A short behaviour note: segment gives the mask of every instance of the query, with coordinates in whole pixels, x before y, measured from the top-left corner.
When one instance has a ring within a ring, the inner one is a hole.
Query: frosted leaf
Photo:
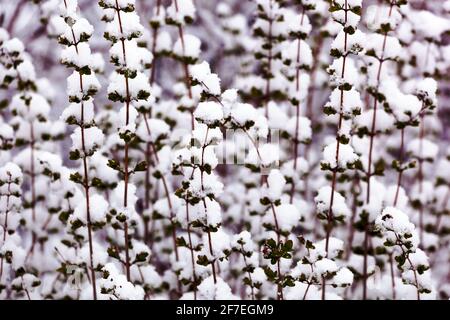
[[[319,214],[325,217],[330,214],[329,209],[330,209],[331,193],[331,186],[325,186],[320,188],[318,194],[314,199],[316,203],[317,211]],[[333,204],[331,208],[333,216],[337,219],[344,219],[350,216],[351,212],[347,206],[345,202],[345,198],[338,192],[334,191]]]
[[[336,113],[340,113],[345,117],[351,117],[359,114],[362,107],[362,103],[359,92],[352,88],[351,90],[347,91],[342,91],[337,88],[332,91],[330,96],[330,100],[326,103],[324,107],[326,113],[330,113],[332,114]]]
[[[29,96],[25,97],[17,93],[12,99],[10,108],[24,119],[30,121],[35,121],[41,118],[45,119],[49,116],[50,110],[50,106],[46,99],[42,96],[38,94],[34,93],[29,93]],[[28,105],[26,102],[27,99]]]
[[[193,35],[185,34],[182,42],[180,38],[174,43],[173,52],[177,57],[182,58],[186,58],[194,60],[198,59],[200,55],[201,50],[200,49],[201,43],[200,39]]]
[[[174,0],[171,5],[167,9],[166,13],[171,22],[179,25],[183,25],[191,22],[195,17],[196,11],[195,6],[192,0]]]
[[[78,123],[82,123],[88,124],[94,122],[94,107],[92,99],[87,100],[80,103],[72,103],[65,109],[61,115],[60,119],[66,122],[72,123],[74,120]],[[82,108],[83,110],[83,122],[81,116],[82,114]]]
[[[219,277],[217,279],[217,283],[214,283],[213,275],[208,277],[209,278],[204,279],[198,287],[198,293],[200,297],[199,298],[203,300],[233,300],[239,298],[232,294],[231,288],[229,286],[224,280]]]
[[[34,66],[32,64],[29,60],[25,60],[17,66],[16,71],[17,69],[18,76],[20,76],[20,80],[25,82],[26,81],[35,81],[36,77]]]
[[[331,54],[334,56],[340,56],[348,54],[348,53],[357,54],[364,50],[366,42],[366,37],[361,31],[357,30],[354,34],[349,35],[342,31],[339,33],[331,45]]]
[[[378,109],[377,111],[375,124],[374,129],[374,133],[384,133],[394,128],[394,120],[396,120],[383,109]],[[373,123],[373,119],[374,109],[369,110],[364,112],[356,118],[357,125],[361,128],[367,130],[367,132],[371,132]]]
[[[140,37],[144,30],[143,26],[141,25],[139,16],[134,12],[123,12],[123,10],[120,14],[121,20],[121,24],[119,24],[119,20],[116,12],[113,20],[107,24],[105,32],[105,37],[115,42],[120,39],[129,39],[136,38]]]
[[[70,100],[75,101],[87,100],[89,96],[94,95],[101,87],[101,86],[95,74],[86,75],[82,75],[83,90],[81,90],[80,81],[80,74],[75,71],[67,78],[67,93]]]
[[[223,113],[222,106],[216,102],[209,101],[207,102],[200,102],[194,112],[194,115],[197,121],[204,123],[207,125],[212,126],[219,124],[223,117]]]
[[[336,263],[332,260],[327,258],[324,258],[315,262],[315,268],[317,273],[321,275],[325,275],[329,273],[333,273],[338,271],[338,267]]]
[[[267,190],[268,196],[271,201],[274,201],[281,198],[281,197],[286,181],[284,177],[279,170],[273,168],[267,178],[267,181],[268,185]]]
[[[280,159],[279,152],[279,146],[272,144],[264,144],[257,149],[253,147],[249,152],[246,158],[245,163],[256,166],[261,165],[265,167],[268,167],[272,165],[276,165]]]
[[[294,227],[298,225],[301,217],[301,215],[298,209],[295,205],[291,204],[282,204],[275,207],[276,216],[278,224],[278,226],[281,231],[285,231],[290,232]],[[275,226],[275,221],[270,208],[266,214],[266,218],[268,222]]]
[[[112,45],[109,52],[111,59],[114,63],[121,70],[127,70],[132,72],[141,71],[152,63],[153,57],[150,51],[145,48],[139,47],[135,40],[129,40],[131,41],[126,41],[122,44],[121,42],[117,42]],[[124,44],[125,48],[126,49],[122,49]],[[125,50],[125,59],[124,56],[124,51]]]
[[[365,17],[365,21],[369,29],[373,31],[381,31],[383,26],[388,26],[390,30],[394,30],[402,19],[401,15],[398,9],[394,5],[391,9],[390,6],[376,4],[378,5],[370,5],[367,9]]]
[[[101,0],[99,4],[103,7],[112,8],[117,8],[121,10],[126,9],[128,9],[129,10],[134,8],[135,4],[135,0]]]
[[[333,278],[332,281],[333,284],[339,287],[345,287],[350,286],[353,282],[353,278],[354,278],[353,274],[349,269],[344,267],[339,270]]]
[[[428,161],[433,161],[437,158],[438,152],[439,150],[437,145],[431,141],[427,139],[421,139],[417,138],[410,141],[407,146],[407,151],[411,153],[413,157],[420,159],[422,159]]]
[[[103,145],[104,136],[102,131],[96,127],[92,127],[84,129],[84,137],[85,135],[84,143],[86,154],[92,153]],[[72,148],[76,150],[82,150],[83,148],[82,136],[81,132],[81,128],[77,127],[71,135],[72,143]]]
[[[127,280],[125,275],[120,273],[115,265],[111,263],[107,263],[102,270],[107,272],[108,276],[104,279],[100,279],[99,284],[100,286],[108,297],[113,300],[142,300],[144,297],[144,291],[141,286],[136,286],[129,282]]]
[[[74,45],[79,42],[83,42],[88,40],[92,35],[94,31],[93,27],[87,20],[83,18],[78,18],[75,22],[71,27],[68,25],[65,26],[64,31],[59,37],[59,42],[66,44]]]
[[[410,243],[413,249],[417,247],[418,243],[418,236],[415,230],[415,226],[410,222],[408,216],[401,211],[393,207],[388,207],[383,210],[382,214],[378,216],[375,222],[377,229],[381,231],[386,239],[392,243],[397,243],[398,239],[406,243]]]
[[[346,144],[339,143],[339,155],[338,160],[337,158],[338,163],[336,163],[336,158],[337,142],[333,142],[324,148],[323,155],[323,160],[321,164],[331,168],[346,168],[354,164],[359,158],[350,145]]]
[[[194,65],[190,67],[191,76],[195,81],[200,83],[201,87],[202,85],[208,93],[214,95],[220,95],[221,91],[220,86],[220,81],[219,77],[215,74],[211,73],[209,64],[205,61],[200,64]]]
[[[366,51],[368,55],[372,55],[380,59],[397,59],[401,52],[402,48],[400,43],[398,39],[394,37],[390,36],[386,36],[379,34],[368,34],[365,44],[366,44]]]
[[[339,239],[334,237],[330,237],[328,240],[328,253],[326,250],[326,240],[324,239],[318,242],[314,243],[314,249],[312,249],[310,255],[313,260],[317,260],[321,257],[325,257],[326,256],[331,259],[337,258],[344,250],[344,243],[343,241]]]
[[[229,251],[231,248],[231,241],[230,236],[222,229],[224,228],[220,228],[215,232],[210,232],[212,249],[212,254],[211,256],[209,245],[209,237],[206,231],[203,235],[203,243],[205,244],[203,247],[204,254],[210,259],[208,260],[223,258],[226,256],[226,251]]]

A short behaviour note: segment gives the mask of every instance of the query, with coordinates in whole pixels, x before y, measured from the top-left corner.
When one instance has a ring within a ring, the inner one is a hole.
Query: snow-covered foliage
[[[383,299],[450,299],[450,159],[449,136],[450,1],[362,0],[274,0],[228,1],[43,0],[37,1],[3,1],[0,28],[0,299],[87,299],[132,300],[165,299],[199,300],[258,299],[298,300]]]

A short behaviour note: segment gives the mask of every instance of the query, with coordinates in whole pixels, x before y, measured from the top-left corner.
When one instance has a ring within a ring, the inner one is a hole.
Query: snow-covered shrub
[[[5,299],[97,299],[120,300],[165,299],[296,299],[449,299],[450,168],[448,88],[446,77],[450,67],[448,33],[450,29],[448,2],[389,0],[275,0],[229,1],[46,0],[7,2],[0,35],[0,298]],[[39,18],[24,23],[33,14]]]

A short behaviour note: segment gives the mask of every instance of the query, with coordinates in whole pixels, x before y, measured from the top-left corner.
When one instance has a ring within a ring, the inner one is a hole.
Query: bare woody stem
[[[329,243],[329,239],[331,235],[333,220],[333,213],[334,195],[336,187],[337,175],[337,170],[339,165],[340,145],[339,139],[340,131],[342,126],[343,118],[344,89],[345,88],[340,88],[340,105],[338,125],[336,135],[336,147],[335,158],[336,166],[333,170],[332,175],[331,192],[328,212],[327,216],[326,233],[325,247],[326,253],[328,256]],[[343,79],[345,76],[346,63],[347,55],[347,40],[348,36],[346,31],[344,34],[344,54],[342,64],[341,78]],[[325,300],[326,294],[326,282],[324,277],[322,277],[322,300]],[[347,1],[345,1],[344,8],[345,15],[344,22],[346,24],[348,19],[347,15],[348,6]]]
[[[188,240],[191,257],[192,271],[192,273],[194,284],[193,288],[194,292],[194,300],[197,300],[197,284],[196,267],[194,251],[192,239],[192,234],[190,222],[189,209],[189,204],[187,198],[185,202],[186,208],[186,216],[187,226]]]
[[[179,253],[177,244],[176,239],[176,226],[174,222],[174,215],[172,201],[171,201],[169,188],[165,177],[162,174],[161,178],[169,209],[170,219],[172,228],[171,233],[174,250],[176,262],[180,261],[179,260]],[[155,163],[159,164],[159,157],[155,146],[153,142],[148,142],[147,144],[152,150],[152,152],[146,151],[147,154],[152,154],[154,157]],[[150,126],[148,122],[147,115],[143,112],[143,117],[147,133],[151,138],[151,131]],[[181,292],[182,288],[179,278],[177,283],[178,287],[178,291]]]
[[[424,113],[421,113],[420,116],[419,142],[419,160],[418,158],[419,166],[418,170],[419,190],[419,194],[423,194],[423,182],[424,178],[423,167],[423,142],[425,134]],[[420,244],[423,245],[424,221],[423,222],[424,207],[425,203],[421,203],[420,205],[419,214],[419,234]]]
[[[4,242],[5,244],[8,227],[8,222],[9,206],[11,194],[11,185],[12,181],[11,177],[12,177],[10,173],[8,173],[8,178],[9,176],[7,191],[6,207],[5,218],[3,228],[4,229],[3,236],[3,244]],[[2,255],[0,263],[0,282],[2,279],[4,264],[4,258]]]
[[[125,141],[124,162],[124,190],[123,205],[126,209],[128,205],[128,193],[129,171],[129,143]],[[125,262],[126,276],[128,281],[130,281],[130,268],[129,245],[128,223],[126,220],[124,223],[124,231],[125,253]],[[131,99],[130,95],[128,74],[124,74],[125,81],[126,95],[125,104],[126,102],[126,118],[125,125],[127,126],[129,123],[129,112]],[[118,16],[119,28],[122,35],[123,33],[123,29],[120,11],[119,5],[117,0],[116,1],[116,11]],[[121,38],[123,61],[125,66],[127,65],[126,54],[125,39]]]
[[[277,265],[278,272],[279,278],[279,282],[277,286],[277,300],[283,300],[283,293],[281,281],[282,278],[280,265],[280,261],[278,258]],[[273,214],[275,226],[275,230],[277,235],[277,244],[279,244],[281,240],[280,237],[280,230],[276,213],[275,206],[271,203],[271,209]],[[242,129],[249,139],[254,147],[256,151],[259,160],[262,161],[261,153],[260,153],[258,145],[255,141],[244,126],[240,129]],[[262,184],[265,184],[269,189],[269,183],[267,179],[262,179]],[[212,255],[212,247],[210,235],[210,232],[208,232],[208,236],[210,244],[210,252]],[[218,102],[222,106],[224,106],[222,102],[217,97],[213,96],[213,99]],[[201,171],[202,189],[203,191],[203,171]],[[206,143],[209,129],[208,127],[206,134],[205,141],[205,145]],[[202,167],[203,165],[204,145],[203,147],[202,154]],[[205,208],[205,214],[207,210],[205,201],[203,199],[203,203]],[[213,274],[215,274],[215,269],[213,264]],[[202,84],[207,88],[207,87],[203,82]]]
[[[368,165],[366,179],[367,179],[366,202],[368,205],[370,202],[370,192],[372,172],[373,151],[373,147],[376,134],[376,120],[378,105],[378,101],[376,97],[374,97],[373,108],[373,113],[370,134],[369,152],[368,159]],[[380,83],[381,72],[384,61],[384,55],[386,47],[387,35],[388,32],[385,32],[382,46],[381,55],[379,59],[379,64],[377,73],[376,84],[376,89],[377,91]],[[363,278],[363,299],[365,300],[367,296],[367,253],[368,249],[366,246],[364,249]],[[394,2],[391,2],[388,16],[390,17],[392,13]],[[368,231],[366,227],[366,234]],[[365,241],[365,247],[367,244]]]
[[[396,293],[395,276],[394,265],[393,261],[392,254],[391,252],[389,255],[390,272],[392,291],[392,299],[395,300],[396,300]]]
[[[9,33],[10,35],[13,31],[14,27],[16,23],[19,19],[18,18],[21,12],[23,7],[27,2],[26,0],[20,0],[17,4],[15,8],[13,14],[12,12],[11,18],[7,26],[8,35]]]
[[[272,37],[273,22],[272,11],[273,5],[272,0],[270,0],[269,5],[270,12],[269,19],[269,32],[268,39],[269,37],[268,62],[268,67],[265,91],[264,104],[265,108],[265,117],[269,120],[269,116],[268,103],[270,99],[271,87],[271,81],[272,73],[271,75],[272,67],[272,61],[273,57],[272,48],[273,44],[272,43]]]
[[[284,298],[283,291],[283,287],[281,283],[282,279],[281,268],[280,263],[280,259],[278,259],[277,262],[277,270],[278,272],[279,282],[277,285],[277,300],[283,300]],[[280,230],[276,212],[274,204],[271,204],[271,210],[273,215],[275,227],[275,231],[277,236],[277,245],[279,245],[281,241],[281,237],[280,236],[281,232]],[[242,128],[242,129],[249,139],[254,147],[256,151],[258,157],[261,162],[262,158],[259,149],[258,145],[245,128]],[[270,186],[268,180],[269,179],[264,179],[263,182],[267,187],[268,189]]]
[[[32,197],[31,202],[32,218],[33,224],[36,220],[36,198],[35,177],[36,176],[35,169],[35,142],[34,126],[32,121],[30,121],[30,166],[31,188],[31,195]],[[33,234],[33,241],[35,241],[35,234]]]
[[[253,285],[252,275],[249,269],[249,266],[247,262],[247,258],[244,249],[243,244],[241,244],[241,253],[243,257],[244,263],[247,270],[247,273],[251,284],[250,289],[251,287],[251,296],[252,300],[255,300],[254,283]]]
[[[204,164],[204,153],[207,146],[207,143],[209,131],[209,127],[207,127],[204,142],[202,147],[201,166],[201,172],[200,170],[201,178],[201,189],[203,193],[205,189],[204,186],[204,174],[203,170]],[[217,282],[216,272],[215,265],[215,261],[214,257],[212,240],[211,235],[211,231],[209,230],[207,231],[209,250],[210,254],[213,260],[212,260],[211,264],[214,283],[215,285]],[[208,211],[205,198],[203,196],[202,201],[205,212],[206,216]]]
[[[147,143],[145,153],[147,166],[145,176],[145,209],[149,209],[150,205],[150,167],[151,147],[150,143]],[[158,36],[159,26],[153,27],[153,32],[152,36],[153,38],[151,51],[152,53],[153,59],[150,77],[150,85],[153,86],[156,76],[156,59],[157,61],[156,52],[156,47]],[[148,242],[148,221],[144,221],[145,225],[145,232],[144,239],[147,244]],[[157,0],[156,7],[156,15],[159,16],[161,8],[161,0]],[[149,126],[145,117],[146,123],[147,128]]]
[[[315,85],[318,67],[320,64],[319,59],[321,52],[323,46],[324,38],[320,33],[316,44],[313,49],[313,62],[311,70],[309,92],[307,96],[306,107],[306,111],[307,117],[311,122],[312,129],[315,127],[315,120],[313,108],[314,102],[314,97],[316,89]],[[304,184],[304,191],[305,199],[308,200],[310,196],[309,181],[310,176],[308,172],[305,177]],[[305,159],[308,161],[310,158],[310,154],[311,144],[307,144],[305,148]]]
[[[409,257],[409,253],[405,251],[403,247],[403,243],[400,239],[398,235],[394,232],[396,238],[400,248],[404,256],[406,256],[406,259],[410,265],[413,272],[415,283],[415,284],[417,291],[417,300],[421,300],[419,286],[417,271],[413,265]]]
[[[399,192],[401,187],[402,176],[403,174],[403,170],[401,166],[403,165],[404,151],[404,134],[405,128],[402,128],[400,133],[401,137],[400,152],[399,158],[399,162],[400,166],[397,179],[397,184],[395,196],[393,204],[394,208],[397,205],[398,201]]]
[[[282,258],[278,258],[277,261],[277,272],[278,276],[277,291],[277,300],[284,300],[283,290],[282,281],[283,277],[281,272],[280,259]],[[281,243],[280,234],[280,230],[276,213],[275,207],[272,203],[271,206],[271,210],[273,215],[275,226],[275,231],[277,235],[277,246]],[[268,188],[269,188],[269,184],[267,180],[265,178],[265,182]]]
[[[170,218],[172,226],[172,236],[175,255],[176,261],[179,261],[179,255],[178,248],[176,244],[176,227],[173,221],[174,219],[174,215],[172,203],[170,196],[170,193],[166,178],[162,175],[161,178],[163,185],[164,191],[167,198],[168,205],[170,214]],[[149,142],[148,144],[152,149],[152,153],[157,164],[159,163],[159,157],[155,146],[153,142]],[[151,130],[148,121],[147,115],[143,112],[143,117],[146,128],[147,133],[150,137],[151,135]]]
[[[185,80],[189,98],[192,99],[193,97],[190,81],[189,65],[186,61],[184,62],[183,63],[183,67],[185,75]],[[186,50],[185,46],[184,33],[183,27],[180,23],[180,25],[178,25],[178,31],[179,37],[181,42],[183,55],[185,54]],[[193,110],[191,110],[191,123],[192,131],[195,127],[195,123],[194,119]],[[174,0],[175,8],[176,12],[178,13],[179,9],[178,4],[178,0]]]
[[[299,137],[298,139],[300,128],[299,122],[300,116],[300,68],[299,63],[300,65],[301,47],[301,39],[299,38],[297,42],[296,67],[296,72],[295,81],[297,97],[296,96],[297,102],[295,106],[296,110],[296,120],[294,140],[294,148],[293,146],[294,151],[293,160],[294,162],[293,167],[295,172],[297,170],[298,162],[298,157]],[[290,202],[292,205],[295,191],[295,181],[293,178],[290,194]],[[304,18],[305,14],[305,10],[303,8],[301,16],[300,25],[303,25]]]
[[[93,247],[93,235],[91,218],[90,209],[90,196],[89,173],[89,169],[86,148],[85,138],[84,115],[84,103],[81,99],[81,118],[80,120],[81,124],[80,126],[82,142],[82,148],[83,154],[82,158],[83,166],[83,187],[85,192],[86,208],[87,224],[88,232],[89,254],[90,263],[91,279],[94,300],[97,300],[97,296],[96,281],[93,258],[94,254]],[[78,53],[78,41],[75,36],[75,34],[71,26],[71,31],[74,45],[77,53]],[[79,80],[80,90],[83,95],[84,90],[83,83],[83,75],[79,72]],[[65,0],[64,3],[67,10],[67,4]]]
[[[153,60],[150,78],[150,85],[153,85],[155,80],[156,74],[156,47],[158,36],[159,26],[153,28],[153,36],[152,34],[153,39],[151,53],[152,51]],[[156,15],[159,16],[160,12],[161,4],[161,0],[157,0],[156,7]]]

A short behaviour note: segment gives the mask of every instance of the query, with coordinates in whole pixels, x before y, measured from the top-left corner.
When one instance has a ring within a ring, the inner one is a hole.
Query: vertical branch
[[[183,70],[184,68],[186,86],[188,93],[189,98],[192,99],[193,95],[190,82],[190,78],[189,67],[187,62],[183,62]],[[182,26],[181,23],[178,27],[178,32],[180,39],[181,42],[183,55],[184,55],[186,51],[185,44],[184,35],[184,31]],[[195,124],[194,119],[193,110],[191,110],[191,123],[192,131],[195,127]],[[179,10],[178,4],[178,0],[174,0],[175,7],[177,14]]]
[[[270,99],[271,86],[272,68],[272,61],[273,57],[272,50],[273,43],[272,42],[272,37],[273,19],[272,15],[273,11],[272,12],[273,5],[272,0],[270,0],[269,5],[270,9],[269,20],[269,33],[268,38],[269,42],[268,47],[269,48],[268,53],[268,66],[267,75],[265,91],[265,104],[264,102],[265,110],[265,116],[268,120],[269,118],[268,103]]]
[[[338,125],[336,135],[336,147],[335,158],[336,166],[333,170],[332,175],[330,202],[327,216],[326,233],[326,238],[325,247],[326,253],[328,256],[329,244],[329,240],[333,226],[333,213],[334,195],[336,187],[337,175],[337,171],[339,164],[340,144],[339,140],[339,136],[343,120],[344,88],[340,88],[340,105]],[[344,54],[342,64],[341,78],[345,77],[346,62],[347,54],[347,40],[348,36],[346,31],[344,37]],[[325,300],[326,292],[326,282],[324,277],[322,277],[322,300]],[[346,25],[348,17],[347,15],[348,5],[346,0],[344,5],[345,19],[344,17]]]
[[[282,282],[281,284],[282,278],[283,278],[281,273],[280,258],[278,258],[277,261],[278,285],[277,283],[277,300],[284,300],[283,289]],[[275,229],[277,236],[277,246],[279,245],[281,241],[280,236],[280,230],[276,213],[274,204],[271,204],[271,209],[273,216],[275,225]],[[269,185],[267,179],[266,178],[266,184],[269,189]]]
[[[419,194],[421,194],[422,196],[423,190],[423,182],[424,178],[423,169],[423,141],[425,133],[424,115],[423,111],[420,115],[419,149],[419,160],[418,158],[419,164],[418,172],[419,186]],[[419,214],[419,234],[420,244],[423,245],[424,221],[423,222],[424,208],[425,203],[421,203],[420,205]]]
[[[154,28],[153,26],[153,33],[152,35],[153,39],[152,46],[151,50],[153,58],[154,59],[152,65],[150,79],[150,85],[153,85],[155,80],[156,74],[156,47],[158,36],[159,26],[155,26]],[[161,0],[157,0],[156,5],[156,15],[158,16],[160,15],[161,5]]]
[[[82,99],[81,104],[81,126],[80,124],[82,143],[82,149],[83,153],[82,157],[83,165],[83,186],[85,195],[86,207],[87,224],[88,232],[89,254],[91,277],[93,296],[94,300],[97,300],[97,296],[96,281],[93,258],[94,254],[93,245],[93,236],[90,207],[90,202],[89,169],[87,157],[86,152],[85,129],[84,124],[84,103]],[[78,55],[78,39],[76,39],[74,30],[70,26],[74,45]],[[79,78],[80,92],[84,93],[83,79],[83,75],[79,72]],[[66,0],[64,0],[64,5],[67,10],[67,4]]]
[[[128,193],[129,171],[129,143],[125,140],[124,161],[124,186],[123,205],[126,209],[128,205]],[[125,252],[125,264],[127,280],[130,281],[130,268],[129,245],[128,223],[126,220],[124,223],[124,230]],[[124,75],[125,81],[126,97],[125,101],[126,105],[126,114],[125,125],[128,126],[129,124],[129,112],[131,99],[130,94],[128,75],[126,72]],[[123,30],[122,21],[120,13],[120,9],[117,0],[116,1],[116,11],[118,16],[119,28],[121,33],[123,34]],[[126,67],[127,63],[126,54],[125,39],[121,38],[122,51],[124,64]]]
[[[391,280],[392,292],[392,299],[395,300],[396,300],[396,294],[395,277],[394,265],[393,262],[392,253],[389,254],[390,273]]]
[[[195,260],[193,244],[192,239],[192,234],[190,222],[189,209],[189,204],[187,198],[186,199],[185,203],[186,207],[186,213],[187,229],[189,246],[191,258],[192,269],[192,273],[194,284],[193,288],[194,292],[194,300],[197,300],[197,279],[195,265]]]
[[[403,170],[400,166],[397,179],[397,184],[395,196],[393,206],[395,207],[397,204],[398,200],[399,192],[401,185]],[[404,134],[405,128],[402,128],[401,131],[401,135],[400,154],[399,161],[401,167],[403,164],[404,152]]]
[[[254,286],[252,278],[252,274],[249,269],[249,265],[248,265],[246,256],[243,244],[241,242],[241,253],[243,257],[244,263],[247,270],[247,275],[248,273],[249,280],[251,284],[251,296],[252,300],[255,300],[255,297]]]
[[[207,143],[209,131],[209,127],[208,126],[206,130],[204,142],[202,146],[201,167],[201,172],[200,170],[201,178],[201,189],[203,193],[205,191],[204,184],[204,173],[203,169],[204,165],[204,156],[205,150],[207,146]],[[209,249],[210,254],[213,259],[211,263],[213,277],[214,283],[215,285],[217,282],[216,272],[215,265],[215,260],[213,254],[213,247],[211,235],[211,231],[209,229],[207,232],[208,239]],[[202,201],[205,212],[206,217],[207,215],[207,211],[208,211],[205,198],[203,196]]]
[[[373,113],[370,132],[370,141],[369,146],[368,165],[366,179],[367,179],[366,204],[370,204],[371,186],[372,169],[373,153],[373,147],[376,134],[376,121],[377,117],[378,101],[377,97],[373,97]],[[378,90],[380,84],[381,72],[384,61],[384,55],[386,47],[387,36],[388,32],[386,31],[384,34],[383,44],[382,45],[381,56],[379,59],[379,64],[377,73],[376,84],[376,90]],[[363,278],[363,299],[365,300],[367,296],[367,250],[368,250],[366,241],[364,243],[365,247],[364,248]],[[389,17],[391,16],[394,4],[395,3],[391,1],[389,13]],[[364,233],[368,232],[367,227]]]
[[[296,110],[295,136],[294,139],[294,162],[293,167],[295,172],[297,170],[298,162],[299,133],[300,127],[299,123],[300,117],[300,68],[299,63],[300,65],[301,47],[301,40],[299,36],[297,43],[296,66],[296,72],[295,79],[297,98],[297,102],[295,106]],[[292,205],[295,191],[295,181],[293,178],[291,187],[290,198],[290,202]],[[300,25],[303,25],[303,22],[305,14],[305,9],[303,8],[301,16]]]
[[[8,220],[9,208],[11,192],[12,175],[8,173],[9,180],[8,181],[6,205],[5,218],[3,228],[4,229],[3,236],[3,244],[4,242],[5,244],[8,227]],[[3,273],[4,263],[4,257],[2,256],[0,260],[0,281],[1,281]]]
[[[161,178],[163,185],[164,191],[167,198],[168,205],[170,214],[170,218],[172,226],[172,236],[173,242],[176,261],[180,260],[179,259],[179,257],[178,248],[176,242],[176,227],[174,223],[173,224],[174,215],[172,203],[170,196],[170,193],[166,179],[162,174]],[[156,163],[159,164],[159,157],[155,146],[153,142],[149,142],[148,145],[152,148],[153,152],[152,153],[154,157]],[[144,112],[143,116],[146,129],[148,135],[151,136],[151,131],[146,114]]]

